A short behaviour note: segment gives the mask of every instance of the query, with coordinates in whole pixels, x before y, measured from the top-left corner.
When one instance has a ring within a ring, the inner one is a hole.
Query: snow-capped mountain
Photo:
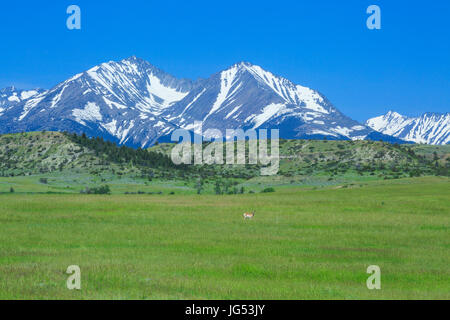
[[[147,147],[157,141],[167,141],[171,132],[178,128],[193,130],[195,121],[201,121],[204,132],[211,128],[217,128],[225,134],[225,129],[279,128],[281,138],[375,139],[392,139],[343,115],[320,93],[309,88],[294,84],[290,81],[249,63],[239,63],[206,79],[194,81],[178,79],[153,66],[149,63],[134,56],[118,62],[104,63],[72,77],[49,90],[21,91],[11,88],[2,90],[0,96],[0,133],[45,130],[77,132],[100,137],[132,146]]]
[[[145,61],[134,57],[117,62],[108,62],[92,68],[65,81],[50,90],[40,93],[10,109],[5,111],[0,120],[1,132],[47,130],[78,132],[84,132],[91,136],[101,136],[119,143],[137,146],[146,146],[154,142],[158,137],[172,131],[175,127],[159,116],[164,110],[187,95],[192,86],[191,81],[176,79]]]
[[[22,102],[27,100],[45,91],[41,89],[25,90],[18,90],[14,86],[0,89],[0,116],[6,111]]]
[[[332,139],[364,139],[372,130],[347,117],[334,108],[326,98],[316,91],[293,83],[284,78],[276,76],[258,66],[243,62],[214,75],[207,80],[199,82],[189,94],[171,108],[166,109],[162,115],[171,122],[186,129],[194,129],[193,124],[195,120],[202,122],[203,131],[215,127],[223,132],[228,128],[281,128],[280,133],[283,138],[294,138],[320,136],[326,136]]]
[[[367,120],[366,124],[373,129],[382,133],[396,137],[407,141],[436,145],[444,145],[450,143],[450,113],[441,114],[439,113],[425,113],[418,117],[407,117],[393,111],[389,111],[387,114]]]

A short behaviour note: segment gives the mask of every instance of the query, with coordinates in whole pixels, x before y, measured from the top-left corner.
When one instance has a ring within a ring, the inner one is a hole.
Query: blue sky
[[[319,90],[340,110],[354,119],[361,121],[392,109],[407,115],[417,115],[425,111],[450,112],[450,1],[354,0],[339,1],[331,0],[304,1],[300,0],[180,1],[96,1],[72,0],[42,1],[3,1],[0,7],[0,88],[12,85],[24,88],[38,87],[49,88],[77,73],[103,62],[120,59],[135,55],[178,77],[192,78],[207,77],[239,61],[249,61],[299,84]],[[69,31],[66,27],[66,8],[71,4],[77,4],[82,10],[82,29]],[[372,4],[380,5],[382,17],[382,30],[368,30],[366,26],[366,8]]]

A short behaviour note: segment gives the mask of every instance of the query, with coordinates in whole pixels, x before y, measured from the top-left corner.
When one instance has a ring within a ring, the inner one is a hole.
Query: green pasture
[[[181,183],[160,184],[138,185],[147,190],[164,190],[163,194],[124,195],[125,190],[138,190],[137,186],[116,182],[112,184],[113,195],[80,195],[78,190],[89,176],[66,177],[80,180],[79,186],[67,181],[52,182],[49,175],[50,186],[36,184],[36,177],[3,178],[0,182],[0,209],[0,299],[450,299],[450,184],[448,178],[429,177],[373,181],[343,185],[297,186],[286,183],[274,188],[276,192],[232,195],[196,194],[194,189]],[[82,289],[70,291],[66,287],[68,265],[80,265]],[[381,290],[368,290],[366,285],[368,265],[378,265],[381,269]],[[36,192],[60,191],[62,194],[28,194],[30,184],[34,186]],[[242,212],[255,210],[254,220],[243,221]],[[13,183],[16,193],[7,192]]]

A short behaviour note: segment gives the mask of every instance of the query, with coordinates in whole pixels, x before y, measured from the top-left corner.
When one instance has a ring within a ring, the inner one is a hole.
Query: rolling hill
[[[111,183],[119,180],[123,182],[145,184],[158,182],[179,181],[183,185],[212,192],[217,185],[226,186],[227,192],[235,192],[231,186],[255,184],[261,189],[266,185],[283,184],[336,184],[346,181],[389,179],[430,175],[448,176],[450,153],[450,146],[402,145],[369,141],[344,141],[280,140],[280,168],[278,175],[264,178],[260,177],[260,165],[217,165],[175,166],[169,157],[173,144],[160,144],[146,150],[117,145],[99,138],[94,139],[73,134],[46,131],[4,135],[0,136],[0,177],[11,179],[23,177],[34,177],[33,182],[39,182],[40,178],[54,177],[64,180],[67,186],[73,185],[84,186],[75,176],[84,176],[94,185]],[[73,175],[73,180],[62,179]]]

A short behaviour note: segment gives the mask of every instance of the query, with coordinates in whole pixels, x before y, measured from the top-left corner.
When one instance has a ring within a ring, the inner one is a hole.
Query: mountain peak
[[[249,68],[253,67],[254,65],[249,62],[241,61],[242,62],[238,62],[230,66],[223,70],[221,71],[223,72],[227,72],[232,70],[239,71],[243,70],[244,71],[248,69]]]
[[[399,113],[395,111],[390,110],[386,113],[385,117],[400,117],[405,118],[405,116],[404,116]]]
[[[255,66],[251,63],[246,61],[242,61],[235,64],[235,65],[239,67],[250,67]]]
[[[143,66],[147,68],[158,69],[159,71],[159,69],[146,60],[141,58],[134,55],[133,55],[129,57],[121,60],[119,61],[111,61],[108,63],[118,64],[122,64],[139,66]]]
[[[129,57],[122,60],[122,62],[128,61],[131,62],[143,62],[145,61],[146,63],[146,60],[143,59],[136,56],[137,55],[133,55]]]

